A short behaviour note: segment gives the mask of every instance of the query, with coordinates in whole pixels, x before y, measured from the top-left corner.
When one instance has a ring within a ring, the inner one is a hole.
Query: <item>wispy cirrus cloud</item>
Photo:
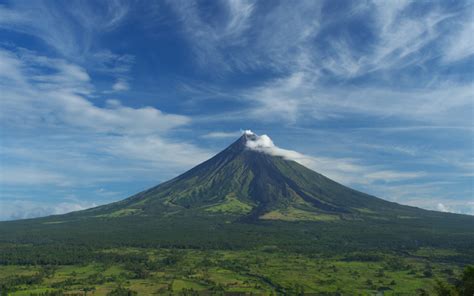
[[[394,117],[400,119],[421,121],[431,124],[447,124],[456,125],[469,124],[471,117],[470,111],[474,103],[472,99],[473,88],[471,84],[462,84],[445,82],[435,87],[427,87],[410,88],[409,90],[380,87],[349,87],[342,89],[328,88],[315,83],[312,76],[302,72],[297,72],[288,77],[277,79],[247,92],[242,95],[256,105],[249,110],[249,115],[269,120],[282,120],[294,121],[309,115],[316,119],[336,118],[349,114],[355,114],[378,117]]]
[[[458,25],[458,31],[451,36],[447,37],[444,45],[443,52],[444,52],[443,59],[447,63],[456,62],[462,60],[471,56],[474,54],[474,38],[472,38],[472,33],[474,30],[474,16],[472,12],[472,6],[471,8],[471,13],[466,19],[462,18]]]
[[[247,44],[235,52],[222,41],[204,38],[212,50],[202,50],[201,54],[211,59],[216,56],[227,55],[223,67],[243,66],[237,69],[256,69],[261,68],[272,69],[274,75],[249,89],[239,90],[233,97],[248,104],[247,112],[230,113],[227,120],[248,116],[269,121],[283,120],[291,124],[309,118],[320,120],[351,116],[396,117],[400,120],[419,121],[435,124],[442,122],[456,125],[469,123],[473,89],[471,82],[452,79],[439,80],[442,74],[435,71],[433,66],[470,56],[472,39],[467,35],[473,22],[468,9],[448,9],[439,3],[422,4],[412,1],[395,1],[383,4],[377,1],[354,3],[348,9],[333,15],[322,15],[320,11],[327,10],[328,4],[301,1],[291,9],[280,3],[262,11],[256,3],[252,11],[260,13],[258,18],[249,18],[245,20],[253,25],[245,29]],[[208,28],[208,23],[213,24],[213,18],[209,17],[206,22],[196,24],[184,23],[185,28]],[[350,26],[356,21],[365,26],[357,31]],[[210,99],[222,91],[216,91],[214,87],[207,87],[212,90],[209,94]],[[451,26],[460,18],[466,21],[463,26]],[[192,8],[198,11],[198,5],[194,4]],[[219,72],[218,68],[212,67],[212,71]],[[363,37],[368,41],[361,42]]]
[[[259,6],[259,2],[247,1],[223,1],[217,2],[220,9],[224,11],[225,18],[207,14],[202,14],[202,8],[197,1],[170,1],[169,3],[180,21],[184,36],[189,42],[196,55],[198,64],[218,75],[222,74],[221,71],[245,71],[265,68],[269,68],[277,71],[283,71],[294,63],[295,57],[304,63],[308,48],[300,46],[309,42],[318,32],[321,5],[313,1],[299,1],[295,3],[280,2],[268,7]]]
[[[62,175],[58,173],[48,171],[43,169],[39,169],[34,167],[24,167],[14,166],[10,167],[2,164],[2,172],[0,172],[0,182],[3,186],[8,185],[38,186],[36,185],[44,186],[53,185],[57,186],[66,187],[71,185],[71,183],[67,176]]]
[[[97,48],[96,44],[102,35],[115,29],[127,19],[130,8],[128,1],[112,0],[100,3],[91,3],[79,1],[73,1],[66,6],[59,5],[53,1],[36,1],[32,3],[28,1],[16,1],[0,6],[0,29],[13,31],[29,35],[43,42],[58,53],[61,57],[94,71],[114,76],[116,81],[112,86],[113,91],[129,90],[128,81],[130,80],[128,73],[134,62],[133,55],[114,53],[108,49]],[[63,17],[65,12],[69,17]]]
[[[217,21],[209,15],[201,13],[199,5],[197,1],[169,1],[168,3],[176,14],[186,37],[192,45],[198,63],[203,66],[208,65],[218,65],[227,68],[224,55],[222,51],[227,47],[236,46],[245,42],[241,36],[250,26],[249,20],[252,16],[254,5],[251,1],[243,0],[245,1],[225,1],[219,2],[223,10],[225,15],[221,20]]]
[[[91,50],[97,30],[106,31],[113,29],[121,23],[125,18],[129,9],[128,2],[124,1],[115,0],[104,2],[98,7],[96,6],[92,7],[91,3],[79,1],[72,1],[69,5],[65,7],[53,1],[37,1],[33,2],[25,1],[16,1],[8,4],[0,6],[0,28],[3,28],[27,34],[40,39],[50,46],[54,48],[64,56],[73,57],[80,57],[87,53]],[[64,13],[63,9],[67,9],[69,18],[62,17]]]
[[[242,133],[241,131],[229,132],[219,132],[215,131],[217,132],[211,132],[206,134],[201,137],[206,138],[215,139],[230,138],[238,138]]]

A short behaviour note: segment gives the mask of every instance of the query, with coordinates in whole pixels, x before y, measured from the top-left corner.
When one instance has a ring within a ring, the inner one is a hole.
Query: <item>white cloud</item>
[[[24,79],[21,71],[22,65],[21,61],[17,59],[13,53],[6,51],[0,50],[0,78],[6,82],[24,83]]]
[[[20,185],[27,186],[44,185],[67,186],[71,186],[71,182],[67,176],[62,175],[58,173],[32,167],[25,167],[11,166],[2,165],[0,175],[0,183],[3,186]]]
[[[234,138],[238,137],[243,134],[242,133],[241,131],[237,131],[233,132],[211,132],[206,134],[201,137],[206,138],[215,139],[224,138]]]
[[[27,200],[13,200],[15,201],[2,202],[0,209],[0,221],[22,219],[26,219],[45,216],[52,215],[57,215],[85,209],[98,206],[94,203],[79,202],[70,202],[48,203],[44,202],[44,203]]]
[[[265,15],[254,15],[259,2],[245,1],[221,1],[215,2],[226,16],[201,14],[199,2],[195,1],[168,1],[182,25],[183,34],[188,40],[196,55],[196,61],[200,66],[216,75],[221,75],[225,72],[234,70],[245,71],[249,69],[271,68],[280,70],[295,64],[295,58],[302,61],[306,50],[300,46],[310,41],[317,33],[319,29],[319,19],[322,3],[313,1],[299,1],[295,3],[280,2],[264,9]],[[239,51],[235,51],[237,47]]]
[[[144,137],[130,136],[116,138],[116,141],[110,140],[107,148],[105,148],[109,155],[114,155],[121,158],[135,159],[143,161],[148,166],[165,169],[188,168],[210,158],[212,154],[191,144],[167,140],[155,135],[149,135]],[[169,174],[170,172],[165,173]]]
[[[472,16],[468,19],[463,21],[458,32],[453,35],[448,37],[445,46],[443,59],[444,57],[445,62],[455,62],[466,58],[474,54],[474,37],[472,36],[474,31],[474,21]]]
[[[126,81],[126,74],[129,72],[133,65],[135,60],[135,57],[129,54],[118,54],[114,53],[109,50],[101,50],[91,54],[88,58],[88,66],[96,71],[103,73],[119,77],[118,78],[119,81],[121,79]]]
[[[250,25],[248,20],[252,15],[254,9],[254,5],[252,1],[244,0],[232,0],[228,1],[224,1],[224,5],[226,5],[228,10],[228,20],[222,34],[226,36],[230,36],[234,37],[239,35],[246,30],[247,30]]]
[[[258,18],[249,18],[245,21],[253,24],[239,40],[246,42],[244,47],[234,50],[229,49],[232,53],[223,60],[223,67],[235,67],[241,69],[269,68],[277,72],[274,77],[249,89],[243,90],[234,97],[251,104],[246,114],[238,113],[218,118],[229,119],[245,116],[264,121],[284,121],[293,124],[310,119],[344,118],[350,115],[375,116],[434,123],[468,125],[472,116],[472,85],[465,82],[440,81],[437,73],[432,73],[431,66],[441,56],[466,56],[470,52],[473,38],[467,37],[472,21],[467,22],[460,33],[455,32],[457,26],[450,26],[457,18],[465,19],[465,12],[446,10],[434,3],[419,11],[414,1],[394,1],[387,3],[372,1],[354,4],[334,19],[321,16],[321,3],[312,1],[300,1],[296,4],[279,3],[261,13]],[[369,36],[368,44],[355,40],[361,37],[350,34],[351,30],[345,30],[341,33],[327,34],[335,26],[344,29],[353,17],[364,18]],[[227,43],[217,39],[202,38],[210,49],[203,48],[201,53],[209,59],[227,54]],[[203,32],[211,36],[220,35],[202,21],[198,23],[183,22],[191,35]],[[370,84],[357,82],[358,87],[346,85],[353,79],[362,79],[371,74]],[[451,53],[445,38],[453,34],[452,49],[456,47],[461,53]],[[336,87],[329,87],[327,81],[336,80]],[[206,69],[219,70],[204,63]],[[412,71],[423,74],[412,77]],[[199,7],[193,4],[192,9],[197,11]],[[212,89],[211,97],[217,92]]]
[[[437,40],[440,33],[437,29],[438,25],[447,19],[454,17],[454,14],[441,12],[435,7],[430,9],[424,13],[414,17],[407,13],[407,9],[415,3],[412,1],[395,1],[388,3],[383,3],[379,1],[374,1],[375,15],[376,22],[374,28],[377,28],[378,40],[374,47],[374,51],[369,55],[363,57],[365,71],[371,71],[389,68],[397,68],[404,67],[424,61],[427,57],[422,55],[420,51],[426,46]]]
[[[81,204],[69,203],[62,202],[55,206],[54,206],[53,210],[53,214],[55,215],[67,213],[75,211],[83,210],[88,208],[95,207],[98,205],[94,203],[86,205]]]
[[[356,115],[371,116],[382,118],[391,117],[425,122],[429,124],[456,125],[470,125],[472,116],[470,111],[474,106],[472,98],[473,89],[472,85],[445,82],[429,88],[421,87],[408,90],[378,87],[351,87],[340,89],[320,86],[312,75],[302,72],[298,72],[285,77],[274,80],[243,93],[243,97],[254,104],[248,111],[247,116],[270,122],[284,120],[288,122],[304,121],[309,116],[313,119],[326,119],[344,117],[348,114]]]
[[[254,28],[255,39],[248,45],[248,50],[242,58],[247,59],[246,64],[251,68],[269,68],[277,71],[281,73],[292,72],[307,71],[315,72],[315,67],[314,54],[316,51],[314,42],[321,30],[323,17],[321,12],[324,5],[322,1],[300,1],[292,3],[283,1],[265,10],[266,13],[262,16],[255,19]]]
[[[94,41],[95,35],[101,32],[110,30],[120,25],[127,15],[129,9],[127,1],[108,1],[92,7],[91,3],[85,2],[71,2],[66,6],[47,1],[38,1],[30,2],[16,1],[6,5],[0,6],[0,28],[11,30],[31,35],[42,40],[47,44],[65,56],[75,59],[84,57],[90,50]],[[67,10],[67,17],[61,17],[64,13],[61,9]]]
[[[275,146],[272,140],[266,134],[259,136],[257,135],[250,130],[246,130],[245,133],[247,139],[246,143],[246,147],[250,149],[266,153],[272,155],[285,156],[285,153],[289,155],[290,151],[283,150]]]
[[[454,213],[470,215],[474,215],[474,201],[459,200],[446,198],[430,198],[422,198],[407,200],[406,203],[413,206],[417,206],[423,208],[436,211]]]
[[[247,0],[235,1],[231,0],[216,3],[223,9],[225,16],[218,21],[209,19],[209,16],[203,15],[200,11],[199,3],[195,1],[169,1],[168,3],[176,14],[182,25],[183,34],[189,41],[195,53],[197,63],[203,66],[208,67],[212,65],[219,65],[222,70],[229,70],[230,66],[225,60],[221,50],[228,46],[234,46],[242,43],[243,38],[242,33],[246,31],[249,27],[248,21],[252,14],[253,10],[253,3]]]
[[[0,81],[3,89],[0,116],[7,122],[25,122],[22,113],[37,121],[46,119],[50,122],[56,124],[67,124],[73,127],[86,128],[96,132],[112,132],[121,134],[134,133],[142,134],[153,133],[161,133],[167,130],[189,123],[190,119],[184,116],[172,114],[167,114],[153,107],[132,108],[123,105],[117,100],[108,100],[106,107],[98,107],[88,100],[84,95],[91,95],[93,91],[89,76],[83,68],[60,59],[52,59],[42,56],[36,56],[32,53],[27,52],[17,57],[14,53],[4,50],[0,50],[0,64],[7,68],[14,68],[14,71],[4,74],[5,80]],[[38,67],[46,67],[52,72],[48,74],[41,74]]]
[[[157,109],[152,107],[134,108],[123,106],[119,101],[113,100],[108,100],[106,108],[102,108],[95,106],[88,101],[78,96],[70,94],[60,94],[63,106],[61,106],[65,112],[62,120],[76,126],[89,128],[93,130],[104,132],[112,132],[124,134],[132,133],[137,134],[158,133],[186,124],[190,122],[190,119],[184,116],[171,114],[166,114]]]
[[[438,179],[420,179],[415,182],[401,183],[395,183],[371,184],[368,186],[362,186],[360,189],[373,195],[385,198],[392,201],[407,205],[414,206],[430,210],[474,215],[474,201],[470,198],[471,192],[460,187],[460,182],[459,177],[452,179],[443,176]],[[469,198],[464,199],[465,195]]]
[[[113,85],[112,88],[113,90],[118,92],[119,91],[125,91],[130,89],[128,82],[122,79],[118,79]]]
[[[442,203],[438,203],[436,208],[437,208],[438,211],[445,212],[450,212],[450,210]]]
[[[300,114],[302,105],[305,100],[309,100],[314,96],[313,89],[305,80],[305,74],[298,72],[284,78],[280,78],[251,90],[244,96],[257,104],[256,107],[249,109],[249,115],[256,118],[267,121],[283,120],[291,122],[296,121],[299,114]]]
[[[128,73],[134,63],[134,57],[127,54],[117,54],[105,49],[98,49],[95,45],[102,34],[112,31],[121,25],[127,18],[130,9],[128,1],[113,0],[99,3],[80,2],[72,2],[65,6],[57,3],[45,1],[36,1],[32,3],[21,1],[11,2],[7,5],[0,5],[0,28],[30,35],[42,41],[64,58],[83,67],[114,76],[117,81],[114,91],[129,90],[128,80],[129,81]]]

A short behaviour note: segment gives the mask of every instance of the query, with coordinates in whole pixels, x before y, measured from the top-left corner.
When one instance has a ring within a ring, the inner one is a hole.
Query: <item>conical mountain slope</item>
[[[315,220],[360,219],[381,216],[415,215],[422,210],[393,203],[353,190],[335,182],[295,162],[272,154],[264,148],[273,147],[270,139],[265,136],[260,137],[248,130],[237,141],[215,156],[174,179],[117,203],[86,211],[96,216],[107,217],[118,217],[130,215],[158,216],[169,215],[183,211],[191,211],[198,215],[225,215],[234,216],[237,221],[279,220]]]

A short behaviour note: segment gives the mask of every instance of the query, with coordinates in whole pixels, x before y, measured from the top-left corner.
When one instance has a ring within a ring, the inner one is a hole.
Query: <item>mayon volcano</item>
[[[194,212],[199,215],[211,216],[216,215],[228,215],[230,220],[254,222],[261,220],[273,220],[296,221],[302,220],[313,221],[354,220],[360,219],[396,217],[415,218],[430,213],[417,208],[404,206],[368,195],[346,187],[285,157],[288,152],[275,146],[270,138],[266,135],[259,136],[247,129],[239,139],[217,155],[175,178],[120,202],[82,212],[101,217],[117,217],[130,215],[143,216],[168,216],[183,212]]]
[[[436,212],[398,204],[357,191],[340,184],[288,158],[288,153],[298,153],[276,147],[267,135],[259,136],[246,130],[234,143],[210,159],[171,180],[118,202],[72,213],[41,218],[0,223],[1,241],[90,241],[144,245],[155,244],[165,245],[206,246],[271,244],[291,246],[311,243],[315,240],[326,241],[326,246],[352,242],[351,246],[370,245],[375,247],[400,245],[449,244],[472,245],[474,226],[474,216]]]
[[[315,221],[351,220],[368,218],[399,217],[407,217],[414,218],[427,212],[413,207],[404,206],[377,198],[346,187],[320,174],[309,169],[295,161],[285,158],[285,150],[276,147],[267,135],[259,136],[247,129],[239,139],[217,155],[175,178],[120,202],[83,212],[99,217],[119,217],[128,215],[147,216],[165,216],[174,215],[180,212],[193,212],[197,215],[211,216],[216,215],[228,215],[230,220],[253,222],[261,220],[275,220],[296,221],[300,220]]]

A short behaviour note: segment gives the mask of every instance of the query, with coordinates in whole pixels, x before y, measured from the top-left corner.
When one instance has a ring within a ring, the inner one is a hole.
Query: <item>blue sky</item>
[[[0,1],[0,220],[22,218],[61,213],[116,201],[173,177],[215,154],[237,138],[241,129],[250,129],[259,134],[268,134],[279,147],[297,152],[306,165],[344,184],[389,200],[430,209],[474,214],[474,124],[474,41],[472,35],[474,26],[472,1],[193,1]]]

